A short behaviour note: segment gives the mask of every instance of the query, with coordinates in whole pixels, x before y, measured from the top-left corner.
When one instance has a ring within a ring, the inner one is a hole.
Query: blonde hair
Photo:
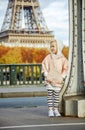
[[[57,42],[55,39],[51,41],[50,40],[50,44],[54,42],[58,43]]]

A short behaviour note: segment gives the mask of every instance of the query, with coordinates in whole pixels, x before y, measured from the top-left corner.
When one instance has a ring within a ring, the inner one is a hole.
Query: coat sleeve
[[[63,79],[67,76],[68,70],[68,61],[65,57],[64,59],[62,69],[62,75]]]
[[[45,77],[47,77],[49,69],[49,56],[46,56],[44,60],[42,62],[42,75],[43,73]]]

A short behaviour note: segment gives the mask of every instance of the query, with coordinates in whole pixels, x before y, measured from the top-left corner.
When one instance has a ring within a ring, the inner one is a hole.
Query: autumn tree
[[[41,63],[43,59],[44,59],[47,54],[49,54],[49,53],[48,49],[44,48],[36,48],[35,50],[34,59],[36,63]]]
[[[28,63],[26,62],[30,63],[33,63],[33,61],[34,49],[32,48],[26,48],[25,47],[21,48],[22,61],[24,63]]]
[[[62,52],[67,59],[68,59],[69,47],[65,46],[64,45]]]
[[[34,48],[20,47],[10,47],[0,46],[0,64],[10,64],[15,63],[13,64],[22,63],[41,63],[43,59],[44,59],[47,54],[49,54],[49,50],[45,48]],[[67,59],[68,57],[69,47],[64,46],[62,52],[65,56]]]
[[[11,48],[0,45],[0,57],[4,56],[10,49]]]
[[[7,64],[18,63],[22,63],[22,59],[21,50],[19,48],[15,47],[16,48],[12,48],[12,49],[8,51],[8,53],[0,58],[0,63],[3,64]]]

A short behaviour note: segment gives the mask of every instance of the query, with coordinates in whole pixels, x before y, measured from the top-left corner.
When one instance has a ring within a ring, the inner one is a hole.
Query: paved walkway
[[[5,87],[0,87],[0,98],[15,97],[27,97],[42,96],[46,96],[47,95],[46,88],[45,89],[44,85],[29,85],[27,86],[19,86]]]
[[[19,108],[0,108],[0,130],[6,129],[7,130],[44,130],[42,129],[47,130],[85,130],[85,118],[68,117],[56,117],[50,118],[47,116],[48,110],[47,106],[37,106],[39,107]]]
[[[0,129],[3,130],[3,129],[10,130],[43,130],[43,129],[45,130],[49,129],[50,130],[68,130],[66,129],[72,130],[76,130],[74,129],[81,130],[85,130],[85,118],[67,117],[56,117],[50,118],[46,115],[48,115],[48,109],[46,105],[44,106],[40,106],[40,105],[36,107],[31,107],[13,108],[0,108]],[[14,87],[14,86],[10,88],[9,86],[8,88],[6,87],[0,88],[0,97],[29,97],[40,96],[44,96],[48,93],[46,93],[46,89],[43,85],[41,86],[37,86],[33,85],[31,86],[21,86]]]

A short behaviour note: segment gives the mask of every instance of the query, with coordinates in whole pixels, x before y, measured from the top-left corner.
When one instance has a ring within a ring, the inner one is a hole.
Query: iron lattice
[[[51,40],[55,39],[54,38],[53,34],[49,30],[47,26],[41,10],[40,7],[38,0],[9,0],[8,5],[5,16],[1,30],[0,35],[0,41],[2,41],[10,43],[41,43],[48,44]]]

